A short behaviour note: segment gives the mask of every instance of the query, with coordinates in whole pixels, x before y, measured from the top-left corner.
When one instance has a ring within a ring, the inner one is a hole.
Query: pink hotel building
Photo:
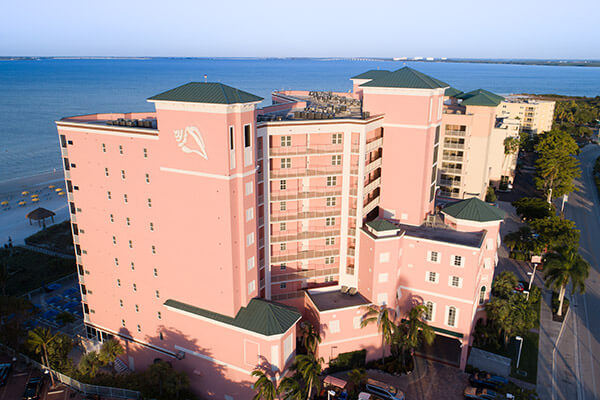
[[[257,108],[262,98],[220,83],[190,83],[151,97],[156,112],[75,116],[57,120],[66,179],[87,334],[100,341],[116,336],[127,348],[122,360],[131,370],[144,367],[161,357],[189,374],[193,390],[207,397],[223,399],[248,399],[252,393],[250,372],[258,366],[269,367],[278,379],[285,374],[294,357],[301,319],[311,321],[323,337],[317,353],[327,362],[342,353],[366,348],[368,360],[380,355],[381,342],[375,326],[359,328],[365,305],[375,303],[393,308],[400,319],[413,304],[426,304],[428,321],[451,354],[444,360],[464,369],[474,327],[488,298],[495,266],[502,212],[474,197],[436,208],[439,143],[447,84],[407,67],[394,72],[370,71],[353,78],[353,93],[293,91],[274,92],[271,106]]]

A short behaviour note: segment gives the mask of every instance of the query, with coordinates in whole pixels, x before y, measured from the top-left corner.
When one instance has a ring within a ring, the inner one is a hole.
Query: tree
[[[585,282],[589,275],[590,265],[583,258],[575,248],[562,248],[558,253],[551,253],[546,256],[544,273],[545,281],[547,286],[559,291],[559,304],[558,315],[562,317],[562,309],[566,288],[569,282],[572,282],[573,292],[583,293],[585,290]]]
[[[405,355],[407,351],[412,355],[415,349],[418,348],[423,340],[428,344],[434,343],[435,335],[433,328],[428,325],[424,318],[427,312],[427,307],[424,305],[417,305],[410,309],[406,316],[406,318],[401,321],[395,331],[396,332],[394,340],[401,349],[402,364],[405,365]]]
[[[114,374],[114,363],[118,356],[123,354],[125,351],[121,343],[114,339],[110,339],[103,343],[98,355],[99,360],[105,365],[111,365]]]
[[[523,197],[518,200],[513,202],[512,204],[515,208],[517,213],[523,220],[528,221],[543,218],[549,217],[556,214],[553,206],[540,198],[533,198]]]
[[[257,378],[254,384],[254,389],[256,393],[252,400],[275,400],[277,396],[277,389],[272,379],[265,374],[265,372],[259,369],[255,369],[251,374],[253,376]]]
[[[21,340],[26,334],[24,327],[25,322],[32,319],[34,312],[33,304],[23,297],[7,296],[0,296],[0,316],[2,316],[3,323],[0,326],[0,341],[17,351],[18,353],[21,345]]]
[[[382,362],[385,362],[385,344],[391,344],[394,334],[395,327],[394,320],[393,311],[389,309],[386,305],[379,306],[375,305],[364,306],[365,314],[361,322],[361,329],[371,324],[375,323],[382,338]]]
[[[531,254],[541,254],[544,246],[534,238],[533,232],[529,226],[523,226],[517,231],[509,233],[504,237],[504,244],[512,251],[516,250],[525,254],[528,259]]]
[[[41,358],[42,364],[48,368],[50,368],[50,364],[48,356],[48,346],[56,339],[56,335],[52,334],[51,330],[47,328],[38,327],[28,333],[28,337],[27,344],[31,350],[35,352],[36,354],[40,354]],[[55,385],[53,374],[50,374],[51,378],[52,386],[56,386]]]
[[[553,129],[542,136],[536,148],[539,156],[536,162],[536,187],[544,192],[549,204],[554,197],[558,197],[576,190],[574,180],[581,175],[581,171],[579,167],[579,162],[574,156],[579,150],[577,144],[573,138],[565,132]]]
[[[180,399],[184,393],[188,392],[189,386],[189,377],[183,372],[177,371],[167,362],[162,360],[158,360],[151,365],[144,373],[144,380],[149,384],[147,389],[143,390],[144,398],[157,398],[163,400]]]
[[[547,249],[547,251],[553,250],[565,247],[568,248],[574,248],[578,247],[580,235],[580,231],[576,229],[576,226],[574,222],[567,219],[562,219],[555,215],[549,217],[533,220],[529,224],[538,236],[536,240],[538,243],[538,247]]]
[[[321,388],[321,383],[319,376],[321,373],[321,364],[325,361],[321,358],[315,358],[315,356],[311,354],[301,355],[296,356],[295,367],[297,371],[304,381],[307,392],[307,399],[311,399],[313,389],[317,391]]]
[[[57,333],[54,340],[47,347],[49,363],[51,368],[60,372],[70,372],[72,368],[72,361],[69,357],[69,354],[74,346],[73,340],[68,335],[61,333]]]
[[[515,153],[519,150],[520,140],[518,137],[506,137],[504,141],[504,154],[506,155],[510,155]]]
[[[486,202],[492,203],[496,202],[497,198],[494,188],[490,186],[488,186],[485,199]]]
[[[348,379],[352,385],[353,392],[354,391],[359,391],[363,384],[367,379],[367,376],[366,371],[362,368],[355,368],[348,373]]]
[[[284,377],[281,381],[277,390],[277,394],[280,395],[282,400],[302,400],[304,396],[300,384],[296,379],[289,377]]]
[[[90,351],[82,356],[79,362],[78,367],[78,372],[82,375],[87,378],[93,378],[97,376],[98,370],[103,364],[99,357],[98,351]]]
[[[306,321],[301,324],[303,343],[304,346],[308,352],[316,355],[316,353],[319,343],[321,343],[321,338],[319,332],[315,329],[313,325]]]

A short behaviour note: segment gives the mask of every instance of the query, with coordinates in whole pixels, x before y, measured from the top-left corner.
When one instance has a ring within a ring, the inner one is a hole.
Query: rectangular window
[[[378,281],[379,283],[383,283],[388,282],[389,275],[387,274],[389,273],[379,273],[378,277]]]
[[[342,134],[340,133],[334,133],[332,136],[332,144],[342,144]]]
[[[380,253],[379,258],[379,262],[382,263],[386,263],[390,261],[390,253],[388,252],[384,252],[386,253]]]
[[[286,190],[287,188],[287,181],[285,180],[281,180],[280,183],[280,190]]]
[[[108,168],[105,168],[105,176],[108,177],[109,176],[109,172]]]
[[[327,179],[327,186],[336,186],[337,184],[337,177],[335,176],[328,176]]]
[[[70,170],[70,166],[68,158],[64,158],[63,160],[64,164],[64,169],[68,171]]]
[[[280,266],[280,270],[286,270],[287,266],[286,264],[281,264]]]
[[[335,257],[326,257],[325,259],[325,263],[326,265],[330,265],[335,263]]]
[[[331,333],[336,333],[340,332],[340,324],[339,320],[334,320],[329,322],[329,329]]]
[[[247,269],[248,271],[252,270],[255,266],[255,257],[253,256],[247,260]]]
[[[451,276],[450,279],[450,286],[455,287],[461,287],[461,278],[457,276]]]
[[[146,183],[150,183],[150,178],[149,174],[146,173],[145,175],[145,179]]]
[[[115,266],[119,266],[119,262],[118,258],[114,258],[114,260]]]
[[[280,223],[280,231],[285,231],[287,230],[287,226],[285,222],[281,222],[283,223]]]
[[[64,135],[60,135],[60,139],[61,145],[64,149],[65,148],[67,147],[66,136]]]
[[[251,139],[252,141],[251,134],[251,125],[249,124],[245,125],[244,126],[244,146],[247,148],[251,146]]]
[[[133,245],[132,240],[129,240],[128,242],[129,248],[133,248]]]
[[[111,192],[109,191],[107,191],[107,197],[110,201],[112,197],[111,196]]]
[[[116,237],[114,236],[112,236],[112,239],[113,245],[116,245]]]
[[[117,286],[120,287],[121,285],[121,283],[120,279],[117,279]]]
[[[247,222],[251,221],[254,217],[254,215],[253,208],[250,208],[246,210],[246,222]]]
[[[435,263],[439,263],[440,261],[440,257],[439,252],[435,251],[430,251],[429,254],[428,261]]]
[[[119,152],[122,156],[123,152],[123,146],[121,145],[119,145]]]
[[[247,246],[250,246],[255,243],[254,242],[255,238],[254,237],[254,232],[251,232],[251,233],[247,235]]]
[[[253,181],[250,181],[245,183],[245,194],[246,196],[252,194],[253,192]]]
[[[149,226],[150,231],[154,231],[154,225],[152,221],[151,223],[150,221]]]
[[[454,306],[450,306],[448,309],[447,318],[447,325],[450,326],[454,327],[456,324],[457,310]]]
[[[229,137],[230,149],[232,152],[235,148],[234,129],[233,125],[232,127],[231,125],[229,128]]]
[[[249,295],[253,293],[255,290],[256,286],[256,282],[257,281],[253,280],[248,284],[248,293]]]
[[[147,204],[149,208],[152,207],[152,202],[151,198],[148,198],[147,200]]]
[[[336,197],[327,197],[326,200],[326,206],[331,207],[336,205]]]
[[[153,272],[154,277],[158,277],[158,271],[156,267],[155,269],[154,267]]]
[[[333,237],[329,238],[326,238],[325,240],[325,244],[328,245],[335,245],[335,238]]]
[[[425,304],[426,310],[424,317],[424,319],[428,321],[432,321],[433,320],[433,316],[434,306],[433,302],[429,301],[428,300]]]
[[[102,151],[105,152],[106,152],[106,146],[103,142],[102,147]]]
[[[152,254],[156,254],[156,247],[157,246],[153,245],[151,247]]]
[[[463,265],[463,258],[464,257],[455,255],[454,257],[453,255],[453,265],[457,267],[462,267]]]
[[[157,289],[155,292],[155,296],[156,298],[160,298],[160,293]]]
[[[126,176],[125,175],[125,171],[123,170],[121,170],[121,176],[123,180],[124,180]]]
[[[287,244],[285,243],[281,243],[280,246],[280,251],[286,251],[287,249]]]
[[[123,195],[124,203],[128,203],[128,195],[126,194]]]
[[[143,154],[144,158],[148,158],[148,152],[146,148],[143,149]]]
[[[332,158],[332,165],[337,166],[341,165],[342,156],[340,155],[333,155]]]
[[[162,319],[162,316],[160,311],[158,312],[157,313],[157,317],[158,319]]]
[[[356,316],[354,317],[353,318],[353,328],[356,329],[361,329],[362,320],[362,316]]]
[[[280,211],[285,211],[287,210],[287,206],[285,201],[281,201],[283,202],[280,202]]]
[[[130,218],[128,217],[126,217],[126,225],[129,226],[131,225]]]
[[[282,158],[281,161],[281,168],[283,169],[287,169],[291,168],[291,158]]]
[[[335,217],[327,217],[326,220],[326,226],[334,226],[335,224]]]
[[[438,274],[435,272],[430,271],[430,272],[427,273],[427,279],[428,281],[433,283],[437,283]]]
[[[281,147],[290,147],[291,145],[291,136],[282,136],[281,139]]]
[[[132,286],[134,292],[138,291],[137,290],[137,286],[134,282]]]

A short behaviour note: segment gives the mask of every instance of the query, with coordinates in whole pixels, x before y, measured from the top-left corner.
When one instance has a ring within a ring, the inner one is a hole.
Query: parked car
[[[469,379],[470,384],[473,386],[483,387],[493,389],[498,389],[502,386],[508,384],[508,380],[505,378],[500,376],[494,375],[484,372],[478,372],[472,374]]]
[[[485,388],[478,388],[470,386],[467,386],[464,391],[464,395],[465,399],[486,400],[498,400],[502,398],[500,394],[492,390]]]
[[[371,379],[368,379],[365,387],[365,391],[371,394],[377,396],[374,398],[379,398],[382,400],[404,400],[404,394],[395,387],[382,382]]]
[[[23,396],[23,400],[39,400],[41,393],[43,385],[43,377],[31,377],[27,383],[25,389]]]
[[[4,363],[6,364],[0,364],[0,386],[2,386],[6,384],[9,375],[12,368],[12,364],[8,363]]]
[[[358,400],[382,400],[382,399],[370,393],[364,392],[360,392],[358,396]]]

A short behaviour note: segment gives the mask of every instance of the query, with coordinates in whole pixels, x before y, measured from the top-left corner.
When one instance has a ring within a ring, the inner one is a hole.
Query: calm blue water
[[[205,73],[210,81],[219,81],[269,99],[271,91],[281,89],[302,89],[347,91],[351,89],[349,77],[373,68],[398,69],[404,65],[398,62],[295,60],[239,60],[158,59],[154,60],[53,60],[0,62],[0,180],[37,174],[60,167],[59,149],[54,121],[64,116],[100,112],[152,111],[152,105],[144,100],[153,95],[190,81],[202,81]],[[484,88],[500,94],[523,92],[594,96],[600,95],[600,68],[434,63],[406,63],[412,67],[445,81],[463,91]]]

